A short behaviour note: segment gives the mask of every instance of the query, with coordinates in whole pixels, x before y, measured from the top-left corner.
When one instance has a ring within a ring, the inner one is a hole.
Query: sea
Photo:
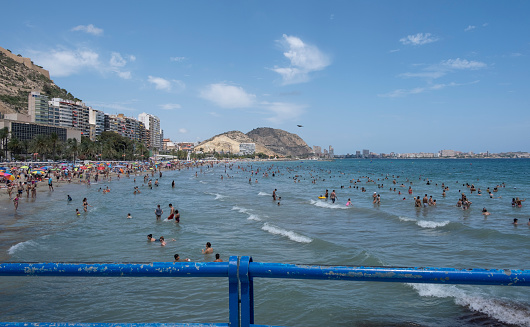
[[[530,159],[442,159],[392,160],[344,159],[331,161],[250,161],[230,162],[178,170],[163,170],[161,176],[148,174],[153,181],[158,178],[159,186],[147,187],[142,176],[120,177],[90,185],[62,184],[53,191],[38,192],[37,199],[22,198],[17,213],[5,195],[0,201],[0,262],[126,263],[172,262],[174,254],[199,262],[214,261],[213,255],[200,253],[207,241],[225,262],[231,256],[249,255],[258,262],[324,265],[520,269],[530,269],[530,201],[522,202],[522,207],[511,206],[512,198],[530,199]],[[254,279],[255,322],[261,324],[302,326],[530,326],[530,287],[419,284],[308,280],[258,279]],[[0,321],[16,322],[153,323],[228,323],[228,281],[223,278],[153,278],[1,277],[0,282]],[[436,200],[437,206],[415,208],[413,197],[426,195]],[[166,220],[170,203],[180,211],[180,224]],[[463,192],[472,203],[467,211],[455,205]],[[166,237],[167,245],[147,241],[147,234]],[[327,191],[336,191],[337,202],[317,198]],[[154,211],[159,203],[164,211],[163,219],[157,222]],[[90,205],[86,214],[81,204],[84,197]],[[380,204],[373,204],[373,193],[380,195]],[[272,200],[274,189],[281,200]],[[482,193],[470,192],[471,184]],[[483,207],[492,214],[483,216]],[[142,193],[132,193],[136,185]],[[345,206],[349,198],[353,206]],[[519,225],[512,224],[515,217]]]

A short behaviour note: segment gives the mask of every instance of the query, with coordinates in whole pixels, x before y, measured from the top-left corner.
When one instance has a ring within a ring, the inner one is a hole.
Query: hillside
[[[243,133],[239,131],[229,131],[231,132],[222,133],[202,142],[197,146],[195,148],[196,151],[211,152],[224,152],[237,153],[240,151],[239,146],[242,143],[255,143],[253,140]],[[267,155],[273,156],[277,156],[277,154],[263,146],[259,144],[256,144],[256,153],[263,153]]]
[[[300,157],[303,158],[311,156],[313,153],[312,149],[307,145],[305,141],[297,135],[280,129],[267,128],[263,127],[264,128],[257,128],[247,133],[247,136],[254,140],[254,143],[263,145],[270,150],[284,156]]]
[[[220,134],[202,142],[194,148],[196,151],[211,152],[222,152],[239,153],[239,144],[244,143],[256,143],[256,153],[263,153],[270,156],[285,157],[307,157],[312,155],[312,150],[299,136],[279,129],[265,128],[257,128],[246,134],[239,131],[232,131]]]
[[[67,91],[58,87],[50,80],[48,71],[39,66],[34,65],[31,59],[12,54],[10,51],[0,47],[0,114],[19,113],[27,114],[28,106],[28,96],[31,91],[38,91],[42,94],[46,95],[50,98],[57,97],[76,101],[80,101]]]

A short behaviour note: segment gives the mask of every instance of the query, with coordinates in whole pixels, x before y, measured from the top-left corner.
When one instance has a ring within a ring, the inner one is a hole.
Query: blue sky
[[[164,135],[175,141],[201,141],[217,134],[232,130],[247,132],[258,127],[280,128],[299,135],[310,145],[333,146],[338,155],[365,149],[378,153],[435,152],[444,149],[479,152],[530,151],[530,1],[326,1],[32,1],[9,1],[2,4],[3,17],[0,21],[0,46],[27,57],[50,71],[53,80],[92,107],[111,114],[122,113],[133,118],[145,111],[160,117]]]

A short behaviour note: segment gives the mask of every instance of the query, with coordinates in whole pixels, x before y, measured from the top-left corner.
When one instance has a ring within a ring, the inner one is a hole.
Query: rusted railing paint
[[[152,263],[125,263],[99,264],[47,263],[0,263],[0,276],[57,276],[110,277],[212,277],[228,277],[228,269],[229,263],[202,263],[190,262],[182,263],[178,262],[174,263],[168,262],[156,262]]]
[[[337,266],[321,266],[286,264],[250,262],[248,266],[250,276],[254,278],[267,278],[310,279],[329,280],[340,280],[363,281],[416,283],[457,284],[482,285],[521,286],[530,286],[530,270],[490,269],[464,269],[428,267],[416,268],[381,267],[359,267]]]
[[[147,323],[143,324],[139,323],[22,323],[18,322],[10,323],[6,323],[0,322],[0,326],[5,327],[230,327],[229,323],[222,323],[218,324],[212,323],[207,323],[203,324],[197,323]]]
[[[113,324],[59,323],[6,323],[0,322],[0,326],[59,327],[81,326],[86,327],[115,327],[119,326],[130,327],[201,326],[238,326],[245,327],[254,326],[254,299],[253,278],[309,279],[384,282],[454,284],[518,286],[530,286],[530,270],[498,269],[463,269],[430,267],[414,268],[378,267],[327,266],[253,262],[252,258],[248,256],[241,257],[231,256],[228,263],[175,263],[167,262],[145,263],[80,264],[66,263],[0,263],[0,276],[67,276],[90,277],[223,277],[229,280],[229,323],[213,324],[127,324],[117,323]]]

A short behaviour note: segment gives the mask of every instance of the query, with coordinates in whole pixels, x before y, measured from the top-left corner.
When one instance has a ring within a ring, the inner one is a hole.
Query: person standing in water
[[[159,220],[161,219],[161,215],[163,214],[163,210],[161,209],[160,204],[159,204],[155,210],[156,219]]]
[[[176,209],[172,206],[171,202],[169,205],[170,209],[170,214],[167,219],[170,220],[174,218],[175,210]]]

